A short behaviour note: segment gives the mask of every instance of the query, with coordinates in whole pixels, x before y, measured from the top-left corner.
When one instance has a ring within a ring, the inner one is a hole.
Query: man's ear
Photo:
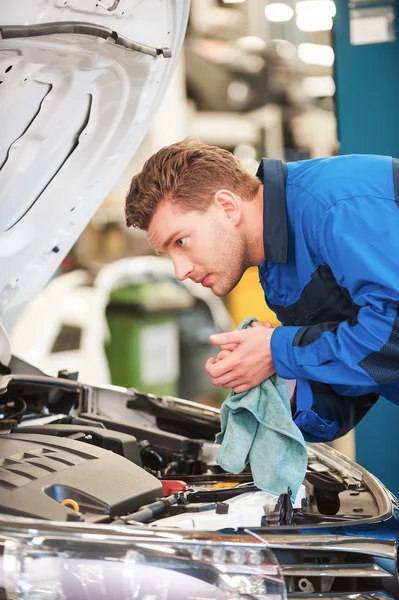
[[[214,198],[214,202],[216,206],[224,211],[227,217],[233,225],[238,225],[241,220],[242,213],[241,200],[238,196],[229,190],[221,189],[216,192]]]

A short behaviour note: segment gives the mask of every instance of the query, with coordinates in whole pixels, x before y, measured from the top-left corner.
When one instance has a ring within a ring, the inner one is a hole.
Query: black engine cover
[[[105,514],[114,517],[134,512],[143,505],[154,501],[163,495],[161,484],[155,477],[130,461],[110,451],[69,439],[30,433],[15,433],[0,436],[0,512],[13,515],[61,521],[83,519],[68,506],[61,504],[62,500],[71,499],[78,503],[80,512],[85,520],[93,522],[103,520]]]

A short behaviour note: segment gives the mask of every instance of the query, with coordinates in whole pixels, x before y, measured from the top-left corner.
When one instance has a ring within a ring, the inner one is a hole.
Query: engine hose
[[[260,491],[255,485],[249,485],[244,488],[242,487],[238,487],[215,489],[203,490],[195,491],[191,493],[187,494],[187,498],[190,503],[199,503],[204,502],[209,503],[216,502],[223,502],[229,499],[237,496],[244,492],[249,492]]]
[[[149,521],[159,515],[163,513],[168,508],[172,505],[176,504],[179,500],[173,495],[160,499],[153,503],[148,504],[141,507],[136,512],[126,515],[120,518],[125,522],[130,521],[134,521],[138,522],[145,523]]]

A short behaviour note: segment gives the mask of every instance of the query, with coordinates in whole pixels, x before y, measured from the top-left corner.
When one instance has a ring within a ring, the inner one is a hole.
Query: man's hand
[[[214,385],[233,389],[235,393],[244,392],[256,386],[275,373],[271,355],[270,342],[274,330],[269,323],[254,322],[251,329],[240,330],[211,336],[210,340],[221,347],[221,351],[216,359],[210,358],[204,366]]]

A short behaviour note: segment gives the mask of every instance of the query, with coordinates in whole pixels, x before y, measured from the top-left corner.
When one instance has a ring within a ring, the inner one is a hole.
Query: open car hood
[[[133,155],[143,138],[174,71],[185,35],[189,8],[188,0],[28,0],[13,0],[0,7],[0,319],[5,310],[24,302],[36,294],[51,277]],[[0,363],[8,364],[11,352],[6,333],[2,330],[0,334]]]

